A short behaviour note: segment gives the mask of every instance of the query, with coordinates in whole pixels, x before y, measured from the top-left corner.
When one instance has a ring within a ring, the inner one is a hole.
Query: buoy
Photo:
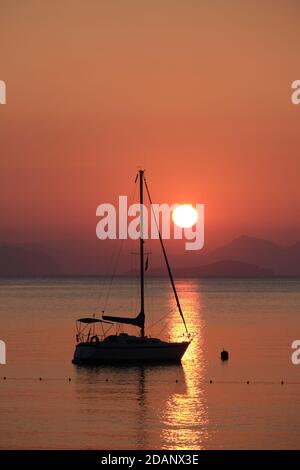
[[[249,384],[251,382],[247,381],[246,383]]]
[[[221,352],[220,357],[221,355],[221,360],[223,361],[227,361],[229,359],[229,355],[228,351],[225,351],[224,348]]]
[[[71,382],[71,378],[67,379],[70,381],[68,382]]]
[[[212,384],[212,380],[210,380],[210,384]]]
[[[176,383],[178,383],[178,380],[176,378]]]
[[[284,383],[283,379],[281,382],[282,386]]]
[[[108,378],[106,378],[106,382],[108,382]]]
[[[6,376],[4,376],[3,379],[6,380]]]
[[[39,380],[41,381],[42,379],[40,376]]]

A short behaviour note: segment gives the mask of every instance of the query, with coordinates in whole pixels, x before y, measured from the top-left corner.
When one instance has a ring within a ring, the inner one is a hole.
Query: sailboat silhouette
[[[124,317],[109,315],[102,315],[101,319],[91,317],[81,318],[77,321],[79,325],[77,337],[78,343],[76,346],[73,359],[74,364],[136,363],[173,363],[180,362],[191,341],[178,296],[164,245],[158,226],[157,226],[159,238],[176,302],[181,317],[186,331],[187,340],[180,342],[163,341],[157,338],[150,338],[145,335],[145,306],[144,283],[145,266],[144,259],[143,216],[144,185],[146,189],[150,204],[152,204],[149,188],[145,179],[143,170],[139,170],[138,174],[140,191],[140,265],[140,313],[135,317]],[[140,336],[135,336],[124,333],[106,336],[100,339],[98,334],[89,334],[85,338],[80,328],[81,325],[91,325],[93,328],[97,323],[104,324],[121,323],[136,326],[140,328]]]

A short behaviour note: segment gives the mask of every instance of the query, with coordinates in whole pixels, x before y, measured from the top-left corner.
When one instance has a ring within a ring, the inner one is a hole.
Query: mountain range
[[[232,241],[228,244],[218,248],[209,253],[205,254],[201,259],[201,266],[221,262],[237,261],[241,263],[247,263],[255,265],[261,269],[265,269],[277,276],[300,276],[300,242],[287,247],[283,247],[271,241],[247,236],[240,236]]]
[[[300,276],[300,241],[288,247],[283,247],[271,241],[247,236],[240,236],[229,243],[207,253],[201,251],[196,253],[193,259],[193,266],[182,267],[182,263],[175,270],[176,277],[261,277],[284,276]],[[61,263],[62,260],[52,255],[42,248],[36,246],[8,244],[0,244],[0,277],[56,276],[70,274],[70,269],[66,263]],[[157,276],[166,275],[166,271],[160,268],[153,268],[151,273]],[[82,275],[88,274],[85,269]]]
[[[0,245],[0,277],[20,277],[43,276],[55,276],[61,274],[61,269],[55,259],[41,248],[36,246],[27,245],[11,244],[5,244]]]

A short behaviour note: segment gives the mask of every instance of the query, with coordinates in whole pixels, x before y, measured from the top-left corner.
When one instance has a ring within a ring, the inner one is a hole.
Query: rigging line
[[[105,291],[106,286],[108,283],[108,276],[104,275],[102,276],[100,276],[101,282],[99,282],[98,289],[98,293],[96,299],[94,311],[93,317],[94,315],[94,318],[97,313],[98,308],[99,309],[101,301],[101,296],[103,299],[104,293],[103,295],[103,291]]]
[[[139,307],[139,283],[137,282],[138,276],[138,268],[139,270],[138,261],[137,259],[134,255],[132,258],[134,267],[133,274],[134,290],[135,288],[134,295],[135,303],[134,307],[134,311],[137,311]]]
[[[109,284],[111,277],[108,272],[108,268],[107,266],[105,270],[106,272],[107,273],[102,276],[101,277],[101,284],[99,281],[98,289],[98,293],[97,298],[95,303],[96,303],[94,311],[94,316],[96,315],[97,311],[100,307],[100,304],[103,304],[104,292],[108,292],[106,290],[106,288]],[[113,258],[115,258],[115,254],[113,254]],[[106,267],[107,265],[109,263],[106,263]]]
[[[178,309],[184,325],[187,335],[189,335],[188,329],[185,321],[176,289],[176,288],[172,275],[166,252],[163,242],[162,238],[153,208],[152,203],[152,202],[149,190],[145,177],[143,177],[145,184],[146,189],[151,207],[152,212],[158,233],[162,249],[168,272],[171,283],[175,297]]]
[[[138,267],[137,260],[135,256],[132,256],[134,253],[131,252],[131,256],[130,257],[131,261],[131,265],[130,280],[132,288],[133,295],[131,296],[132,302],[132,309],[133,311],[137,311],[138,307],[139,295],[139,286],[137,282],[136,283],[136,279],[138,276]],[[139,175],[138,171],[134,182],[134,191],[130,201],[129,202],[133,204],[135,200],[137,189],[137,183]]]
[[[112,286],[116,273],[116,272],[119,262],[120,257],[124,243],[124,239],[121,239],[121,242],[120,242],[118,251],[117,251],[115,256],[112,256],[115,258],[113,262],[113,270],[111,276],[105,276],[106,280],[108,277],[108,289],[102,305],[102,313],[106,310],[110,295]],[[134,200],[136,192],[136,184],[134,184],[134,186],[131,192],[129,199],[129,203],[132,204]],[[100,295],[99,293],[98,302],[98,306],[97,304],[96,311],[98,307],[99,309],[100,303]],[[103,301],[104,294],[102,294],[102,299]],[[105,288],[105,283],[104,286]]]
[[[167,328],[167,321],[165,321],[161,329],[160,331],[159,329],[158,336],[161,337],[163,331],[164,332],[165,332]],[[167,337],[170,338],[170,332]]]
[[[119,245],[119,249],[118,249],[116,257],[113,268],[112,275],[111,275],[107,293],[105,299],[102,312],[103,310],[103,313],[106,309],[110,295],[113,282],[114,281],[118,265],[120,256],[122,249],[124,240],[122,239]]]
[[[152,267],[152,256],[151,254],[147,256],[149,256],[149,260],[150,266],[149,271],[150,271],[148,276],[149,282],[149,289],[148,289],[150,300],[150,334],[152,337],[153,331],[152,326],[154,314],[154,310],[153,293],[153,286]],[[152,252],[151,239],[149,239],[150,252]]]
[[[137,266],[136,259],[135,255],[130,257],[131,263],[131,269],[129,275],[129,281],[128,281],[131,285],[131,287],[130,292],[134,293],[130,296],[131,301],[131,305],[132,311],[137,311],[138,307],[138,302],[139,298],[138,291],[138,287],[139,287],[136,281],[137,273]]]
[[[131,307],[132,311],[136,311],[138,307],[138,297],[139,299],[138,292],[138,286],[136,282],[137,273],[136,258],[135,256],[130,256],[130,268],[128,282],[129,283],[131,288],[130,292],[134,293],[130,296],[131,302]]]
[[[148,306],[147,309],[147,330],[149,331],[149,335],[152,336],[152,332],[151,328],[153,311],[153,302],[151,303],[152,299],[153,301],[152,295],[152,291],[151,260],[152,249],[151,242],[151,237],[149,237],[145,243],[145,248],[147,245],[147,252],[144,253],[147,254],[145,264],[144,262],[145,278],[145,293],[147,301]],[[150,298],[150,302],[149,304],[149,300]]]
[[[151,326],[152,328],[164,320],[165,320],[165,319],[169,314],[170,313],[166,313],[166,314],[160,317],[157,321],[153,322]]]

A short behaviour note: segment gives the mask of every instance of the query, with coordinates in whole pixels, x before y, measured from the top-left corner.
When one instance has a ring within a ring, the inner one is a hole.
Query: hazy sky
[[[203,202],[206,206],[206,242],[213,246],[243,233],[287,243],[300,239],[299,205],[300,135],[300,107],[291,104],[291,82],[300,78],[299,57],[300,31],[299,25],[300,3],[295,0],[270,1],[238,0],[133,1],[67,0],[0,0],[0,78],[7,84],[7,104],[0,107],[0,151],[1,161],[0,208],[1,214],[0,241],[9,240],[64,244],[76,239],[87,244],[95,242],[96,206],[102,202],[113,202],[119,194],[130,194],[137,167],[145,166],[156,202]]]

